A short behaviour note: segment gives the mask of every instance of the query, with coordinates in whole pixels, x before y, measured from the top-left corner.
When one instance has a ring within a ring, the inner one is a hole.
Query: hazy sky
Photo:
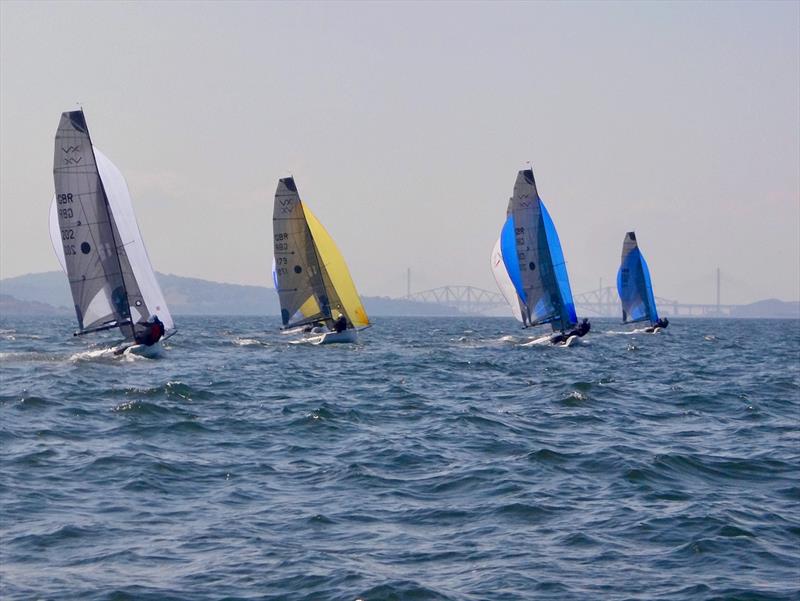
[[[339,244],[362,294],[404,295],[407,266],[416,290],[447,284],[469,284],[495,290],[488,262],[518,170],[531,162],[541,194],[560,233],[575,293],[614,281],[625,231],[635,229],[659,296],[697,302],[714,301],[714,268],[724,271],[723,302],[746,302],[768,297],[800,299],[800,2],[499,3],[13,2],[0,2],[0,276],[58,269],[49,241],[47,214],[53,191],[53,138],[61,112],[83,105],[94,142],[126,175],[149,254],[158,271],[238,283],[270,284],[272,202],[278,177],[294,174],[300,193]]]

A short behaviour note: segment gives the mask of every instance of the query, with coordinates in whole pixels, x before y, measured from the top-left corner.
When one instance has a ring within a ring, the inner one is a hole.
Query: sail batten
[[[617,276],[617,286],[622,308],[622,319],[624,323],[634,323],[648,321],[653,325],[657,323],[659,319],[648,266],[639,248],[635,232],[631,231],[626,233],[623,244],[620,267]]]

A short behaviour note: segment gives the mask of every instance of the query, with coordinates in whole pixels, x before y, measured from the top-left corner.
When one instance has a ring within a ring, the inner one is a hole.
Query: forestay
[[[555,227],[545,207],[538,194],[532,170],[519,171],[514,188],[514,193],[509,202],[506,221],[502,229],[499,242],[500,252],[508,277],[514,288],[516,299],[510,300],[507,283],[497,283],[516,315],[518,305],[522,322],[529,326],[550,323],[554,331],[563,331],[578,323],[563,253]]]
[[[69,280],[79,326],[81,333],[118,326],[126,337],[130,338],[154,315],[158,315],[168,333],[174,330],[174,324],[150,263],[133,210],[131,198],[123,176],[113,163],[92,145],[82,110],[62,114],[55,142],[54,171],[55,193],[50,212],[50,233],[55,252]]]
[[[627,232],[623,244],[620,267],[617,276],[617,285],[622,307],[622,318],[625,323],[648,321],[654,324],[659,320],[648,267],[646,262],[638,246],[635,232]]]
[[[273,213],[274,252],[273,267],[273,278],[280,301],[282,322],[285,327],[293,327],[323,321],[329,324],[340,315],[344,315],[351,327],[364,327],[369,325],[369,320],[355,287],[344,259],[330,236],[308,207],[301,200],[292,177],[280,180],[276,191]]]

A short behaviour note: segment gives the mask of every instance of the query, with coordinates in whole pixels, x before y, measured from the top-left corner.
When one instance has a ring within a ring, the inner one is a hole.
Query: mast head
[[[83,111],[80,109],[76,111],[71,111],[62,113],[62,119],[67,118],[75,129],[81,132],[86,133],[88,132],[88,129]]]
[[[290,176],[286,178],[281,178],[279,181],[279,189],[281,185],[286,187],[289,191],[293,192],[297,192],[296,185],[293,176]]]
[[[515,183],[514,188],[513,198],[523,198],[538,199],[539,197],[532,169],[519,170]]]

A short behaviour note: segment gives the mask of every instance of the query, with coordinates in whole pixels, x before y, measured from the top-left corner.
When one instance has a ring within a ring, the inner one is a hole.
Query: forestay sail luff
[[[622,319],[624,323],[632,323],[644,321],[650,321],[653,325],[659,320],[648,267],[646,262],[639,248],[635,232],[627,232],[624,239],[621,257],[621,262],[617,277],[617,285],[622,307]]]
[[[79,110],[62,114],[55,140],[54,157],[54,171],[55,197],[61,245],[80,330],[83,334],[95,329],[119,326],[126,338],[133,335],[128,292],[125,270],[119,254],[118,237],[96,162],[83,112]]]
[[[516,274],[519,282],[518,293],[523,305],[523,323],[531,326],[550,323],[554,331],[564,331],[576,324],[577,320],[563,254],[554,225],[538,194],[532,170],[528,169],[518,173],[508,211],[509,216],[501,237],[501,245],[506,263],[513,282]],[[511,232],[516,257],[511,257],[511,239]],[[516,266],[512,261],[516,258]]]

